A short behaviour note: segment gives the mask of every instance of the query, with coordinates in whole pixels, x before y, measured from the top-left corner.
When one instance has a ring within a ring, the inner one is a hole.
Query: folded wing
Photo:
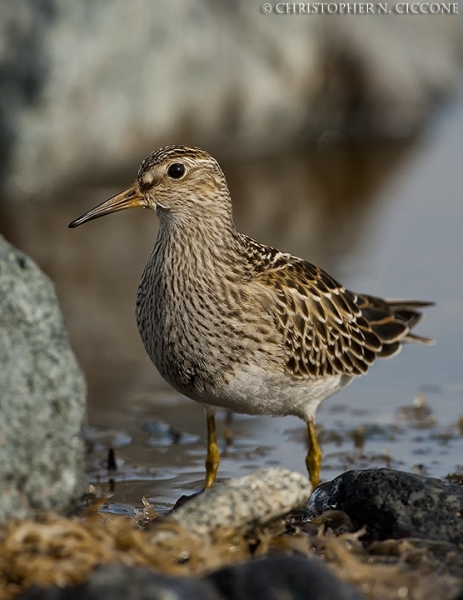
[[[389,357],[399,352],[403,341],[433,342],[428,339],[413,335],[409,332],[420,320],[421,314],[418,309],[432,303],[415,301],[385,300],[376,297],[354,293],[346,289],[321,269],[309,263],[287,255],[286,261],[280,256],[277,264],[255,278],[255,291],[266,309],[272,314],[277,328],[283,336],[287,359],[286,369],[297,377],[321,378],[326,376],[340,374],[353,376],[364,374],[377,357]]]

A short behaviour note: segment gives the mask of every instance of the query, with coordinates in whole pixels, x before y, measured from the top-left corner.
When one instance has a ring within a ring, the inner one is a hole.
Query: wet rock
[[[368,533],[375,538],[383,540],[389,538],[411,537],[457,544],[463,543],[463,487],[436,479],[388,469],[372,469],[361,471],[349,471],[329,482],[323,484],[315,490],[308,503],[305,517],[312,518],[321,514],[328,510],[341,510],[348,514],[356,529],[366,525]]]
[[[223,568],[205,578],[211,581],[227,600],[249,600],[269,598],[299,600],[363,600],[363,595],[353,587],[339,580],[324,567],[313,560],[300,557],[274,556]]]
[[[425,122],[439,98],[459,85],[460,25],[458,15],[394,15],[393,2],[389,2],[389,15],[296,15],[264,14],[259,5],[240,0],[228,3],[213,3],[203,0],[161,1],[154,12],[150,0],[98,2],[63,2],[59,0],[20,0],[0,3],[0,76],[0,176],[11,195],[55,188],[81,176],[107,175],[138,161],[157,145],[187,142],[206,146],[212,152],[225,146],[237,156],[264,151],[280,152],[282,145],[317,141],[321,134],[323,143],[346,135],[401,138],[410,136]],[[117,31],[130,31],[130,36],[116,36]]]
[[[85,486],[82,445],[80,431],[85,409],[85,382],[69,344],[66,330],[52,283],[27,256],[11,246],[0,235],[0,503],[0,522],[12,516],[21,517],[32,516],[34,509],[68,511],[83,494]]]
[[[190,500],[173,513],[170,519],[177,522],[192,535],[200,537],[210,535],[219,528],[232,529],[243,534],[248,533],[256,527],[288,514],[291,510],[305,504],[313,488],[307,478],[300,474],[281,468],[264,468],[256,471],[248,475],[221,483]]]
[[[86,583],[75,586],[63,588],[56,586],[44,589],[32,588],[22,595],[19,600],[178,600],[224,600],[215,591],[210,583],[186,578],[162,575],[146,569],[112,565],[101,567],[93,573]]]

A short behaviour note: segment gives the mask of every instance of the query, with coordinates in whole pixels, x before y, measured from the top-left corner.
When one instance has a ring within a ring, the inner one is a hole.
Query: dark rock
[[[372,469],[361,471],[349,471],[329,482],[323,484],[316,489],[309,500],[305,517],[310,519],[329,510],[342,510],[348,515],[357,529],[366,525],[369,534],[377,539],[410,537],[454,543],[463,543],[463,487],[456,484],[448,483],[440,480],[387,469]]]
[[[77,503],[85,490],[85,478],[83,460],[83,448],[80,431],[85,411],[86,388],[84,379],[69,344],[66,330],[52,283],[28,257],[11,246],[0,235],[0,506],[0,522],[12,517],[25,517],[33,515],[35,509],[67,512]]]
[[[290,600],[363,600],[363,595],[350,585],[340,581],[324,567],[313,560],[301,557],[274,556],[223,568],[205,578],[211,581],[227,600],[252,600],[256,599],[277,600],[281,599]]]
[[[454,600],[463,600],[463,589],[461,589],[459,593],[452,599]]]
[[[62,588],[55,586],[48,588],[31,588],[17,600],[226,600],[254,600],[258,599],[275,600],[284,598],[288,600],[363,600],[363,596],[351,586],[340,581],[325,568],[313,560],[301,557],[274,556],[223,568],[200,580],[182,577],[162,575],[146,569],[114,565],[101,567],[93,573],[87,582],[76,586]]]
[[[80,585],[64,588],[56,586],[48,588],[32,588],[18,598],[18,600],[222,600],[209,583],[186,578],[162,575],[146,569],[112,565],[101,567],[92,574],[88,581]]]

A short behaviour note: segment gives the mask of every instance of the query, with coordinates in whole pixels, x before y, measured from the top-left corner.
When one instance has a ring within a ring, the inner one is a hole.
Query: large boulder
[[[32,515],[36,509],[43,510],[55,509],[64,512],[70,511],[85,491],[85,479],[83,459],[83,446],[80,433],[86,405],[86,387],[84,379],[71,348],[53,285],[30,258],[11,246],[0,235],[0,522],[12,517],[23,517]]]
[[[382,136],[400,138],[412,135],[426,120],[439,98],[458,86],[461,31],[458,14],[398,14],[397,2],[387,2],[389,14],[345,15],[332,1],[330,14],[293,14],[309,4],[288,3],[287,14],[278,14],[287,4],[271,3],[273,10],[267,14],[261,4],[242,0],[226,3],[203,0],[132,0],[83,0],[74,3],[63,0],[17,0],[0,3],[0,181],[12,195],[41,191],[69,183],[74,178],[110,174],[127,165],[135,164],[153,148],[172,143],[192,143],[239,156],[259,152],[280,152],[282,147],[317,141],[321,134],[323,143],[348,136]]]

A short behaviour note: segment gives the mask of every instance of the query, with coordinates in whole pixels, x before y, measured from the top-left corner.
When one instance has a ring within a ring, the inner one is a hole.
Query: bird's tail
[[[411,330],[418,324],[422,317],[422,313],[419,309],[434,306],[435,302],[410,300],[387,299],[385,302],[389,309],[397,319],[405,323],[408,327],[409,331],[403,339],[405,341],[423,343],[428,345],[432,345],[436,342],[431,338],[421,336],[411,333]]]
[[[399,352],[403,342],[417,342],[431,345],[435,343],[431,338],[416,335],[410,331],[418,324],[423,315],[420,309],[434,305],[432,302],[410,300],[384,299],[373,296],[358,294],[358,305],[371,328],[383,344],[378,356],[384,358],[393,356]]]

